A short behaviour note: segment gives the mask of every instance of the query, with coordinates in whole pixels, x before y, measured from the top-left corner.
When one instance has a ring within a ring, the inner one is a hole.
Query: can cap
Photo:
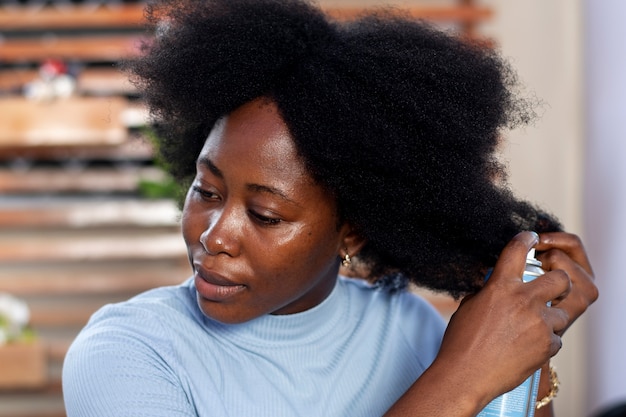
[[[542,265],[541,261],[535,258],[535,254],[536,252],[535,248],[531,248],[527,254],[526,260],[526,264],[529,265],[541,267]]]

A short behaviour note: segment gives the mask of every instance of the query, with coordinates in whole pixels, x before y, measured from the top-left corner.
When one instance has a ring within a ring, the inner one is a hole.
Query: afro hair
[[[515,198],[506,184],[506,168],[496,159],[502,131],[534,118],[533,102],[520,96],[516,74],[496,52],[388,9],[371,10],[352,21],[334,21],[313,3],[297,0],[179,0],[154,3],[147,12],[156,38],[144,46],[143,55],[129,66],[160,127],[160,150],[176,178],[185,184],[195,173],[195,161],[212,126],[222,116],[257,97],[267,97],[276,104],[312,177],[336,196],[341,220],[351,223],[367,242],[358,256],[373,280],[384,283],[410,282],[457,296],[476,291],[482,284],[486,269],[493,265],[506,243],[520,230],[552,231],[561,229],[557,220],[529,203]]]

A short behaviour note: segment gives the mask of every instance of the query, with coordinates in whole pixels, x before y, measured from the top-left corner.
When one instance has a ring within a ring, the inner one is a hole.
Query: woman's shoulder
[[[170,318],[180,320],[181,316],[195,317],[197,309],[196,302],[191,285],[191,280],[189,279],[178,285],[160,287],[148,290],[133,297],[125,301],[105,305],[93,314],[86,327],[88,328],[106,320],[125,318],[129,323],[135,320],[142,322],[145,327],[145,320],[149,320],[159,316],[160,323],[166,321]]]
[[[71,349],[75,351],[85,348],[89,349],[95,344],[130,346],[136,344],[159,346],[165,349],[172,337],[172,332],[188,332],[200,327],[202,318],[198,310],[197,305],[191,285],[191,279],[178,285],[161,287],[149,290],[122,302],[107,304],[94,313],[72,344]]]

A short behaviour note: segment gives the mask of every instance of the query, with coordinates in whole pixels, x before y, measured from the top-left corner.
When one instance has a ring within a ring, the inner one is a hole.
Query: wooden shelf
[[[66,170],[51,168],[36,168],[24,171],[11,169],[0,169],[0,194],[25,194],[82,193],[88,194],[113,192],[122,193],[133,193],[138,191],[140,181],[145,180],[157,182],[163,180],[164,174],[161,169],[153,167],[145,167],[139,168],[132,167],[128,168],[104,168],[76,169],[73,174],[71,169]]]
[[[93,144],[89,145],[71,145],[53,144],[33,146],[7,145],[0,145],[0,161],[13,161],[17,160],[34,161],[60,161],[83,160],[107,160],[113,163],[117,161],[151,161],[154,156],[154,147],[144,137],[130,134],[123,143],[97,145]]]
[[[0,390],[5,389],[29,389],[40,388],[46,384],[47,378],[47,370],[46,351],[44,345],[37,342],[31,343],[13,343],[0,346],[0,381]]]
[[[79,199],[70,199],[66,201],[48,201],[41,199],[31,203],[25,202],[0,205],[0,227],[5,230],[21,228],[36,229],[40,230],[44,228],[62,228],[70,230],[89,228],[125,228],[164,227],[178,227],[179,210],[174,202],[169,200],[139,200],[135,199],[115,200],[109,199],[104,201]]]
[[[145,114],[145,110],[140,107],[132,105],[124,97],[75,97],[51,101],[35,102],[22,97],[0,98],[0,147],[18,146],[22,147],[49,146],[67,146],[71,145],[92,146],[121,144],[128,138],[127,118],[129,114]]]
[[[89,28],[108,28],[141,27],[143,18],[143,4],[125,5],[93,8],[88,6],[75,6],[62,9],[50,7],[34,11],[27,8],[0,8],[0,26],[5,30],[30,30],[44,27],[48,29]],[[478,22],[490,19],[494,13],[490,8],[467,4],[469,5],[445,6],[424,6],[402,7],[402,11],[407,11],[409,15],[415,18],[436,21],[449,21],[461,23]],[[368,9],[361,7],[325,7],[324,10],[330,15],[338,19],[354,18]]]
[[[90,67],[80,71],[76,78],[76,90],[75,94],[79,96],[128,96],[137,94],[137,90],[125,74],[115,68]],[[0,71],[0,91],[12,91],[16,94],[20,93],[25,85],[39,79],[38,71],[34,69],[16,68]]]
[[[180,260],[174,259],[173,264],[167,265],[163,262],[155,263],[151,265],[143,265],[139,268],[130,268],[112,267],[95,269],[89,265],[67,268],[50,268],[44,273],[40,270],[14,268],[0,273],[0,291],[10,293],[18,297],[44,296],[48,298],[59,296],[73,297],[104,296],[108,295],[138,293],[157,286],[178,284],[191,273],[191,268],[181,256]]]
[[[89,5],[78,5],[62,7],[54,7],[48,6],[43,8],[13,7],[0,7],[0,28],[5,31],[31,30],[45,28],[49,30],[55,29],[88,28],[120,28],[137,27],[142,25],[144,4],[134,4],[103,6],[96,7]]]
[[[398,7],[399,10],[416,19],[420,19],[432,21],[463,23],[477,23],[488,20],[493,17],[493,12],[491,8],[472,5],[463,5],[459,6],[426,6]],[[368,9],[361,7],[328,7],[323,9],[331,16],[337,19],[350,19],[360,15]]]
[[[85,35],[78,37],[44,37],[37,39],[9,39],[0,44],[0,60],[5,64],[15,63],[40,62],[49,58],[55,58],[68,61],[116,62],[122,59],[127,59],[137,55],[143,38],[136,35]]]
[[[179,259],[186,256],[187,252],[180,232],[176,230],[169,233],[151,234],[145,233],[122,237],[108,236],[87,237],[83,236],[61,236],[32,238],[27,236],[12,237],[0,240],[0,261],[6,264],[32,262],[40,263],[51,262],[108,262],[140,259],[144,261],[170,259]]]

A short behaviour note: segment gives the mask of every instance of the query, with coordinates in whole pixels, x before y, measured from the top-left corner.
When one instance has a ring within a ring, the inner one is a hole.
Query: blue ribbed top
[[[66,357],[63,372],[63,387],[68,417],[129,416],[171,417],[182,416],[278,417],[285,416],[377,416],[385,412],[435,358],[444,330],[444,322],[433,308],[421,299],[407,292],[392,294],[373,288],[363,281],[340,278],[330,296],[316,307],[301,313],[289,315],[267,315],[242,324],[226,325],[207,318],[198,307],[193,279],[181,285],[150,290],[126,302],[106,306],[94,315],[72,345]]]

